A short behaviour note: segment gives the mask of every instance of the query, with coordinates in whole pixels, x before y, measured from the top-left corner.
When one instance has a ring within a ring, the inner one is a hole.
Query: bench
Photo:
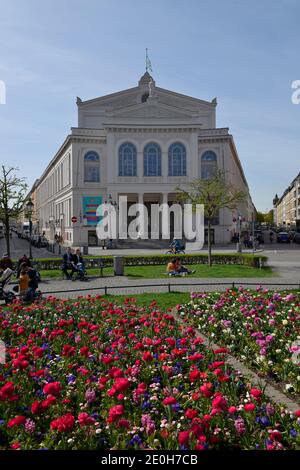
[[[102,278],[103,276],[103,270],[106,266],[104,262],[102,261],[104,260],[99,260],[97,263],[97,268],[101,269],[100,270],[100,274]]]

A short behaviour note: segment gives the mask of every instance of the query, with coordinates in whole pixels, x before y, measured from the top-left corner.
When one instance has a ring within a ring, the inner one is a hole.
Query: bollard
[[[123,260],[123,256],[114,256],[113,259],[114,275],[117,276],[122,276],[124,273],[124,267]]]

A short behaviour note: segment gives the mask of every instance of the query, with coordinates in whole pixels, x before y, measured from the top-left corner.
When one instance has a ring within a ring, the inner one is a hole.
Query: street
[[[25,254],[29,257],[29,243],[27,240],[19,238],[14,232],[10,239],[10,243],[11,259],[18,259]],[[47,258],[56,256],[57,258],[58,254],[54,255],[45,248],[37,248],[32,245],[32,250],[33,258]],[[0,258],[7,252],[6,246],[6,242],[5,238],[0,238]]]

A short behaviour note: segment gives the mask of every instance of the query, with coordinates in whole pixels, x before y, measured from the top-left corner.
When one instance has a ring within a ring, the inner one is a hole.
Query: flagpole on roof
[[[148,48],[146,48],[146,72],[151,71],[152,73],[152,67],[151,62],[148,55]]]

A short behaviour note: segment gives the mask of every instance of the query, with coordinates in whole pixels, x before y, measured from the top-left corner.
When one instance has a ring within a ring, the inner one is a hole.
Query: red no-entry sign
[[[77,217],[75,216],[73,216],[71,220],[73,222],[71,223],[76,223],[77,221]]]

